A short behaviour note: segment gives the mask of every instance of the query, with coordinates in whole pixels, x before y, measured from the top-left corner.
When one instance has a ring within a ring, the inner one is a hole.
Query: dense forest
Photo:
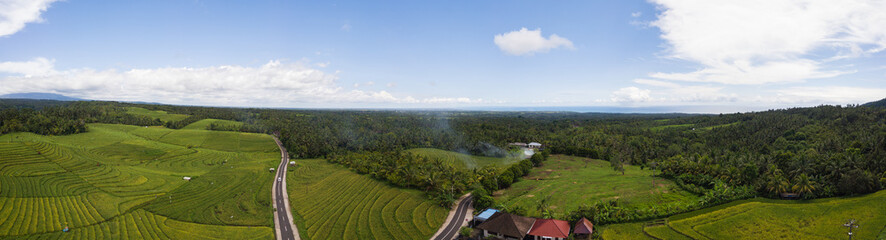
[[[209,126],[218,130],[232,130],[276,134],[295,158],[324,158],[397,185],[427,190],[444,203],[465,191],[481,188],[481,192],[490,192],[506,186],[499,181],[504,177],[513,182],[529,170],[517,169],[482,169],[470,171],[459,170],[400,151],[410,148],[428,147],[489,156],[502,156],[509,142],[542,142],[551,154],[563,154],[602,159],[617,164],[632,164],[659,170],[661,176],[673,179],[685,189],[708,197],[704,205],[745,197],[762,196],[776,198],[781,193],[795,193],[804,199],[867,193],[886,188],[886,108],[880,107],[877,102],[866,105],[824,106],[717,115],[659,114],[615,114],[552,112],[395,111],[350,110],[289,110],[194,107],[103,102],[82,102],[33,104],[0,100],[0,133],[26,131],[41,134],[70,134],[87,131],[86,122],[119,123],[139,125],[161,125],[177,129],[200,119],[213,118],[245,122],[239,129],[229,126]],[[168,122],[129,115],[123,111],[127,105],[191,115],[182,121]],[[536,162],[514,165],[531,167]],[[607,203],[597,203],[601,209]]]

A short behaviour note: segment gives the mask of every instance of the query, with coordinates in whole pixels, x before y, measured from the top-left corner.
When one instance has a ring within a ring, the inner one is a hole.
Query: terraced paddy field
[[[637,166],[625,165],[625,171],[624,175],[613,170],[608,161],[561,155],[551,155],[542,167],[533,168],[528,175],[501,192],[495,194],[496,201],[510,207],[522,206],[530,214],[540,215],[535,208],[543,198],[549,198],[550,210],[555,213],[565,213],[574,209],[583,204],[588,204],[602,200],[616,200],[624,206],[641,208],[650,205],[657,205],[676,204],[695,201],[700,197],[680,189],[675,183],[665,179],[657,178],[653,187],[652,171],[648,169],[642,170]]]
[[[27,133],[0,134],[0,239],[268,239],[274,237],[270,189],[274,175],[266,170],[279,162],[279,153],[271,136],[232,132],[217,132],[202,130],[172,130],[163,128],[108,124],[90,124],[88,133],[63,136],[44,136]],[[182,136],[184,140],[166,138],[172,134]],[[192,177],[190,181],[183,180],[184,176]],[[71,231],[61,232],[67,226]]]
[[[853,239],[886,239],[886,190],[871,194],[857,197],[833,198],[802,201],[759,199],[744,200],[674,216],[659,222],[663,224],[634,223],[605,226],[600,229],[604,239],[816,239],[847,239],[847,228],[841,225],[851,218],[856,219],[859,227],[853,231]]]
[[[297,160],[297,164],[287,176],[287,183],[289,198],[294,217],[302,239],[428,239],[442,224],[449,211],[429,200],[421,191],[393,187],[387,184],[353,172],[348,169],[321,159],[311,159],[309,160]]]
[[[240,122],[232,121],[228,120],[212,119],[205,119],[198,121],[188,125],[182,129],[202,130],[206,130],[209,126],[211,124],[213,124],[225,126],[233,126],[239,128],[244,123]]]
[[[499,166],[508,166],[518,162],[523,159],[516,157],[505,157],[501,158],[493,157],[476,156],[462,153],[431,148],[417,148],[406,150],[417,155],[433,158],[438,158],[457,167],[461,167],[469,169],[475,169],[490,165]]]
[[[128,114],[146,116],[152,118],[159,119],[164,122],[173,121],[179,121],[188,117],[188,115],[182,114],[171,114],[164,111],[159,111],[149,110],[144,108],[134,107],[127,107],[126,109]]]

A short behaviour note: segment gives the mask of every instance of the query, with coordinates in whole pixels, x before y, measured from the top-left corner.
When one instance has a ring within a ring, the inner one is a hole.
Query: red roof
[[[581,218],[576,224],[574,231],[574,233],[579,234],[591,234],[593,231],[593,225],[590,221],[585,218]]]
[[[567,238],[570,230],[569,224],[567,221],[552,219],[537,219],[533,225],[528,235],[538,236],[563,238]]]

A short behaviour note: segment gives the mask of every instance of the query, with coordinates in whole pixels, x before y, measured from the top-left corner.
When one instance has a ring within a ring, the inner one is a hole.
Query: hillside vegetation
[[[292,172],[287,175],[287,185],[290,202],[302,239],[428,239],[440,226],[448,213],[448,209],[438,206],[435,202],[431,201],[420,191],[397,188],[364,175],[357,174],[345,168],[321,159],[298,160]]]
[[[264,239],[273,237],[273,226],[270,191],[273,175],[266,171],[280,160],[271,136],[257,134],[198,130],[173,130],[162,128],[112,124],[88,124],[89,132],[62,136],[44,136],[27,133],[0,134],[0,220],[0,238],[23,239],[33,238],[46,239],[70,238],[75,239],[117,238],[130,239],[180,239],[213,238]],[[182,180],[184,176],[192,177],[191,181]],[[70,229],[66,234],[60,231],[66,227]]]

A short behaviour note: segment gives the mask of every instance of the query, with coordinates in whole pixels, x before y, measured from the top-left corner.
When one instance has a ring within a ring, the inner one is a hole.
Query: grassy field
[[[126,109],[128,114],[146,116],[152,118],[159,119],[164,122],[173,121],[179,121],[183,119],[188,117],[188,115],[182,114],[171,114],[164,111],[154,111],[142,108],[136,107],[127,107]]]
[[[625,175],[613,170],[608,161],[577,157],[558,155],[552,155],[541,167],[533,168],[531,172],[520,181],[515,183],[509,188],[500,193],[496,193],[496,202],[502,203],[509,207],[520,206],[528,210],[530,214],[539,214],[535,208],[543,198],[549,197],[550,210],[556,213],[564,213],[574,209],[581,205],[600,200],[618,200],[620,204],[630,207],[644,207],[648,205],[659,205],[679,202],[696,201],[698,197],[680,189],[671,181],[655,177],[655,186],[652,185],[652,171],[647,169],[643,170],[636,166],[625,165]]]
[[[521,159],[517,157],[507,157],[501,158],[477,156],[456,152],[430,148],[416,148],[407,150],[408,151],[421,156],[425,156],[431,158],[439,158],[455,166],[471,169],[480,168],[487,165],[506,166],[519,162]]]
[[[216,132],[201,130],[172,130],[159,127],[146,127],[106,124],[90,124],[88,133],[63,136],[44,136],[27,133],[0,134],[0,220],[0,239],[212,239],[246,238],[265,239],[274,237],[270,190],[274,175],[266,170],[279,162],[279,153],[270,136],[232,132]],[[192,146],[168,139],[172,133],[199,143]],[[192,181],[183,181],[182,176],[192,176]],[[71,230],[66,233],[60,231],[68,226]]]
[[[393,187],[387,184],[353,172],[341,166],[319,159],[311,160],[297,160],[297,165],[287,176],[288,193],[295,220],[303,239],[428,239],[442,224],[448,213],[448,209],[443,208],[428,200],[425,194],[420,191]]]
[[[759,199],[744,200],[670,217],[664,225],[648,226],[642,223],[620,224],[603,227],[601,231],[605,239],[644,239],[636,237],[638,232],[661,239],[847,239],[847,229],[841,225],[848,219],[855,218],[860,227],[853,231],[855,239],[886,239],[886,190],[875,193],[858,197],[833,198],[802,201]]]
[[[184,129],[201,130],[206,130],[209,126],[209,125],[213,123],[217,125],[228,126],[234,126],[238,128],[244,123],[240,122],[232,121],[228,120],[212,119],[204,119],[199,121],[198,121],[188,125],[183,128]]]

